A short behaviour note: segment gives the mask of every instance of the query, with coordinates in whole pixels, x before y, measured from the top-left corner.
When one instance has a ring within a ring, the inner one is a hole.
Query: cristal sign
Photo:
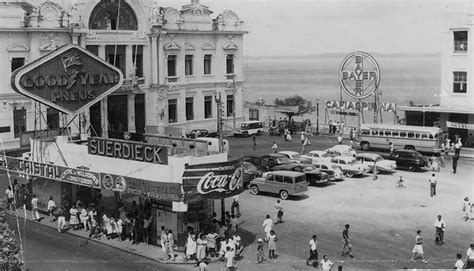
[[[380,80],[380,72],[378,64],[374,58],[367,53],[358,51],[350,54],[343,60],[340,69],[340,84],[344,91],[351,97],[357,99],[361,99],[366,98],[371,95],[377,90]]]
[[[120,70],[86,50],[76,45],[67,45],[56,50],[22,67],[14,72],[11,77],[11,84],[14,90],[21,94],[62,112],[70,114],[76,114],[100,100],[120,87],[123,81],[123,76]]]

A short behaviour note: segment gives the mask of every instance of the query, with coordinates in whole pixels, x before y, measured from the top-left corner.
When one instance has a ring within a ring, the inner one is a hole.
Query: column
[[[135,118],[135,94],[133,93],[127,95],[127,99],[128,119],[128,132],[133,133],[137,132],[136,131]]]
[[[151,82],[153,85],[157,85],[158,83],[158,53],[157,42],[158,36],[151,36],[151,70],[152,78]]]
[[[98,57],[104,60],[106,60],[106,55],[105,57],[106,52],[105,49],[105,45],[98,45]]]
[[[79,39],[80,44],[79,45],[83,48],[87,47],[86,46],[86,34],[81,34],[80,37],[80,41]]]
[[[100,103],[101,109],[101,123],[102,137],[107,138],[108,136],[108,106],[107,97],[106,97],[101,100],[101,105]]]
[[[125,54],[126,55],[125,70],[124,79],[133,79],[134,71],[134,64],[133,53],[134,53],[132,45],[126,45],[126,49]]]

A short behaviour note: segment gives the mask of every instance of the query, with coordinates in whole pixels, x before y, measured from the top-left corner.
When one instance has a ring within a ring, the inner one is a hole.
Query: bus
[[[422,152],[430,152],[439,153],[441,149],[441,145],[444,140],[443,135],[443,131],[438,127],[413,126],[401,125],[373,124],[363,124],[360,128],[358,137],[361,149],[366,151],[371,148],[386,149],[390,148],[389,142],[393,144],[395,149],[400,148],[419,151]]]
[[[243,136],[247,137],[254,134],[258,135],[262,133],[263,131],[263,122],[259,121],[245,121],[241,123],[241,128],[234,132],[234,137]]]

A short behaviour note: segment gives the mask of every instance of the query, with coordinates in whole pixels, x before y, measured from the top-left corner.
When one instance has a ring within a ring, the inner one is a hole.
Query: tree
[[[15,233],[11,230],[10,230],[6,221],[6,203],[3,199],[0,203],[0,259],[0,270],[22,270],[22,266],[24,265],[19,247],[14,236]]]
[[[298,95],[293,95],[295,96],[285,98],[283,99],[276,98],[274,102],[275,106],[298,106],[298,111],[296,112],[291,111],[285,112],[281,112],[288,116],[289,120],[296,116],[302,115],[310,112],[314,111],[311,106],[311,101],[307,100],[302,97]]]

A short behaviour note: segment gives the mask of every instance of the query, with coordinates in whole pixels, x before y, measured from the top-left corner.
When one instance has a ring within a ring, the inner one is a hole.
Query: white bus
[[[239,136],[243,136],[247,137],[254,134],[258,135],[262,133],[263,131],[263,122],[259,121],[245,121],[241,123],[241,128],[234,132],[234,136],[238,137]]]
[[[390,147],[389,143],[392,142],[394,149],[400,149],[400,148],[425,152],[439,152],[441,149],[441,144],[444,140],[443,136],[443,132],[440,128],[436,127],[413,126],[401,125],[373,124],[363,124],[360,128],[358,137],[361,149],[364,150],[369,150],[370,148],[389,149]]]

